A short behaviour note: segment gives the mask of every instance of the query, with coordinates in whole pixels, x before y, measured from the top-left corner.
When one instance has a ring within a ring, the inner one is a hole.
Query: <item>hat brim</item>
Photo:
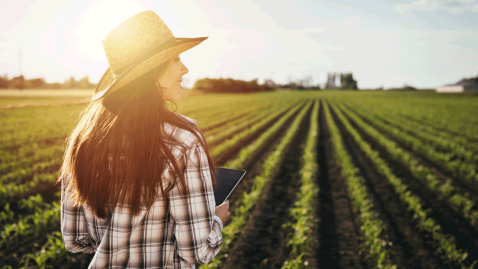
[[[162,50],[141,62],[130,67],[115,77],[110,68],[108,68],[99,81],[91,100],[93,101],[97,100],[114,91],[126,85],[132,81],[173,58],[176,55],[188,50],[204,41],[207,37],[203,37],[199,38],[176,38],[175,44],[166,49]]]

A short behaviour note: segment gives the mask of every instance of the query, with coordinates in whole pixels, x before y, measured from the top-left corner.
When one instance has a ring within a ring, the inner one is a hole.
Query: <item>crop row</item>
[[[33,195],[22,199],[18,201],[17,205],[18,209],[22,211],[22,215],[39,211],[44,209],[49,206],[44,201],[41,195],[37,194],[38,195]],[[13,222],[22,217],[21,215],[17,214],[10,208],[10,204],[8,203],[3,206],[3,210],[0,211],[0,225],[5,225]]]
[[[16,170],[26,169],[34,165],[39,162],[49,161],[53,157],[57,156],[61,156],[63,151],[63,140],[59,140],[55,145],[47,146],[40,148],[34,147],[30,149],[28,155],[15,155],[15,158],[11,158],[0,162],[0,170],[1,178],[4,178],[8,173],[13,172],[15,173]],[[28,146],[23,148],[29,148]]]
[[[473,124],[469,124],[469,117],[473,115],[466,115],[465,120],[460,118],[455,115],[445,115],[451,113],[460,113],[444,107],[450,104],[451,100],[444,100],[445,102],[440,105],[436,104],[424,106],[418,106],[410,107],[411,109],[404,108],[403,105],[405,105],[403,102],[399,103],[389,102],[380,104],[376,101],[374,105],[390,112],[386,114],[396,114],[423,125],[431,126],[435,129],[441,130],[454,135],[464,137],[470,142],[478,142],[478,138],[476,126]]]
[[[214,145],[220,143],[232,135],[241,133],[248,128],[253,126],[257,123],[260,124],[260,122],[267,122],[277,116],[284,112],[295,104],[289,104],[291,105],[275,106],[262,110],[257,113],[255,113],[246,119],[241,118],[237,123],[236,121],[228,122],[222,126],[211,131],[205,134],[207,140],[210,145]]]
[[[356,109],[357,113],[371,122],[373,118],[373,123],[378,127],[385,131],[395,138],[425,157],[440,166],[443,167],[456,176],[463,180],[463,182],[473,189],[478,191],[478,175],[476,172],[475,163],[464,162],[458,158],[452,158],[459,153],[455,152],[446,153],[436,150],[434,146],[423,142],[423,140],[410,135],[402,131],[397,128],[387,124],[378,117],[368,115]],[[473,153],[470,152],[470,158]]]
[[[9,172],[0,176],[0,184],[4,185],[9,183],[16,184],[20,184],[24,183],[25,179],[34,177],[36,175],[47,172],[51,172],[57,169],[62,162],[60,153],[52,156],[51,155],[52,159],[36,163],[34,163],[29,166],[19,168],[11,172]]]
[[[198,98],[194,98],[187,100],[182,100],[181,102],[183,106],[178,107],[178,113],[185,115],[189,117],[198,118],[207,118],[213,116],[217,116],[225,113],[228,114],[231,112],[231,107],[240,107],[255,106],[260,105],[262,100],[257,98],[252,95],[244,95],[242,96],[225,96],[211,97],[215,100],[211,100],[210,97],[204,96]],[[276,96],[270,99],[272,100],[276,100]],[[208,99],[207,101],[200,99]]]
[[[4,251],[13,249],[37,237],[42,235],[45,229],[51,229],[51,227],[58,226],[60,219],[60,205],[54,201],[53,204],[44,204],[48,207],[44,210],[39,210],[34,213],[36,214],[28,215],[24,218],[21,218],[18,222],[10,224],[6,224],[0,234],[1,238],[0,245],[0,250]]]
[[[234,122],[240,122],[243,118],[248,117],[252,114],[256,113],[259,111],[273,107],[278,104],[275,102],[262,102],[258,103],[251,103],[244,107],[240,105],[233,106],[229,106],[227,111],[220,111],[215,114],[207,116],[203,115],[203,116],[199,115],[193,118],[201,119],[200,128],[204,133],[219,126],[223,127],[229,123]]]
[[[300,171],[300,179],[302,184],[297,195],[297,199],[290,211],[293,220],[285,226],[292,227],[293,233],[288,235],[287,245],[292,248],[290,255],[282,267],[284,269],[293,269],[306,267],[309,263],[307,260],[313,256],[313,249],[317,247],[318,240],[312,237],[312,229],[317,226],[319,221],[316,214],[317,210],[314,205],[314,202],[317,198],[319,188],[315,181],[317,176],[318,171],[316,147],[317,145],[317,137],[319,134],[318,120],[319,108],[319,102],[316,100],[311,116],[309,129],[302,159],[302,167]]]
[[[34,107],[6,110],[0,110],[0,124],[2,127],[0,131],[0,147],[1,151],[15,147],[23,147],[35,143],[40,143],[46,139],[60,139],[66,136],[69,131],[73,128],[75,124],[74,117],[78,115],[83,105],[76,105],[72,106],[64,105],[59,106],[43,107]]]
[[[400,162],[405,166],[409,168],[413,175],[423,182],[429,189],[437,194],[439,198],[445,201],[457,212],[462,214],[473,226],[478,227],[478,211],[476,210],[477,206],[473,200],[457,191],[451,179],[447,178],[441,181],[436,173],[436,172],[427,167],[420,164],[420,161],[411,154],[392,141],[377,132],[373,136],[386,150],[391,156]],[[383,127],[380,123],[379,127]]]
[[[357,104],[352,105],[361,109],[371,111],[376,117],[380,117],[381,119],[402,129],[435,146],[447,151],[452,151],[464,160],[470,162],[474,161],[474,162],[478,161],[478,157],[473,153],[478,152],[478,143],[474,143],[465,138],[465,137],[453,135],[447,132],[439,130],[428,125],[417,122],[406,117],[395,114],[389,114],[383,115],[383,109],[376,109],[369,107],[360,106]]]
[[[286,107],[279,110],[274,113],[267,114],[258,122],[248,128],[236,133],[235,135],[228,139],[224,140],[221,144],[216,146],[212,148],[211,153],[212,156],[217,156],[221,153],[228,149],[232,146],[238,144],[238,142],[252,134],[256,132],[257,130],[271,122],[278,116],[283,112],[289,110],[286,115],[291,116],[299,107],[297,104],[294,108],[290,109]],[[289,117],[281,117],[284,121]]]
[[[393,173],[387,162],[382,159],[377,151],[373,150],[368,143],[364,141],[360,135],[350,123],[348,119],[342,114],[340,110],[335,109],[337,116],[343,124],[348,132],[366,155],[374,164],[379,173],[387,179],[392,184],[402,203],[406,205],[408,210],[413,212],[419,229],[431,234],[438,248],[438,251],[445,255],[448,260],[454,263],[461,265],[466,258],[467,254],[457,249],[454,237],[442,233],[439,224],[429,216],[429,212],[422,207],[422,202],[420,198],[410,192],[408,186],[402,182],[402,180]],[[346,110],[341,110],[358,126],[382,145],[392,154],[397,157],[403,155],[404,151],[399,148],[392,142],[351,112]]]
[[[424,125],[400,116],[394,115],[383,116],[383,109],[364,108],[363,106],[355,106],[356,108],[360,107],[360,110],[366,110],[372,113],[375,117],[404,131],[416,137],[432,146],[445,151],[451,152],[455,155],[453,158],[457,157],[466,162],[475,164],[478,160],[478,156],[474,153],[478,151],[478,145],[470,142],[464,138],[451,135],[445,132],[437,130],[429,126]]]
[[[328,104],[324,108],[325,116],[330,135],[335,151],[334,157],[338,162],[341,168],[341,175],[346,179],[348,191],[354,207],[360,212],[358,218],[361,226],[360,232],[366,246],[367,256],[371,257],[376,263],[378,268],[397,268],[389,259],[392,253],[388,248],[390,243],[384,237],[382,233],[384,229],[383,223],[376,212],[373,207],[373,201],[369,194],[363,178],[357,174],[357,169],[353,164],[351,158],[348,154],[344,146],[341,134],[332,117]]]
[[[310,107],[311,103],[308,103],[299,113],[296,117],[280,142],[268,156],[262,164],[261,174],[252,179],[252,186],[249,193],[244,192],[242,198],[235,203],[238,205],[233,214],[230,223],[224,227],[222,232],[223,238],[223,243],[220,254],[210,263],[201,268],[216,268],[220,267],[223,260],[228,256],[231,251],[232,243],[243,230],[250,216],[250,211],[255,205],[262,194],[263,190],[274,175],[280,166],[281,160],[289,143],[291,142],[298,130],[302,121]],[[287,118],[286,115],[281,118]],[[281,123],[284,124],[285,120]]]

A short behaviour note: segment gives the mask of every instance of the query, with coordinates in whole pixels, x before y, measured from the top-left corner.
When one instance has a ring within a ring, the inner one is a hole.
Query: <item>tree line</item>
[[[0,89],[93,89],[96,87],[96,83],[91,83],[88,76],[86,76],[78,80],[76,80],[73,76],[68,79],[66,79],[64,83],[55,82],[53,83],[48,83],[42,78],[25,79],[23,75],[15,77],[9,79],[7,75],[3,75],[5,76],[0,76]]]
[[[194,90],[198,90],[207,93],[220,93],[218,92],[229,93],[241,92],[243,93],[252,92],[271,91],[275,89],[315,90],[328,89],[340,90],[345,89],[358,90],[357,82],[353,77],[353,73],[329,73],[329,77],[327,83],[322,87],[318,84],[314,84],[313,81],[312,76],[307,76],[294,80],[289,77],[288,82],[283,84],[276,83],[271,79],[265,79],[263,84],[259,84],[257,79],[251,80],[251,81],[237,80],[230,78],[217,78],[219,79],[208,78],[198,79],[195,83],[193,87]],[[340,85],[334,81],[340,78]]]

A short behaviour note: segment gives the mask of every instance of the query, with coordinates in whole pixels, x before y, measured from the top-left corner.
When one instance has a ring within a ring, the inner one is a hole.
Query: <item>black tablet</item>
[[[216,168],[217,172],[216,179],[216,189],[214,193],[216,204],[216,206],[221,205],[229,196],[247,172],[244,170],[233,169],[221,168]]]

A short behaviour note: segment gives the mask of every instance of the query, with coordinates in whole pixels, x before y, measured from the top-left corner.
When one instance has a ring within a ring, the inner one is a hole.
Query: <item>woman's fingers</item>
[[[215,214],[220,217],[223,222],[230,216],[229,207],[229,201],[226,201],[220,205],[216,207]]]

